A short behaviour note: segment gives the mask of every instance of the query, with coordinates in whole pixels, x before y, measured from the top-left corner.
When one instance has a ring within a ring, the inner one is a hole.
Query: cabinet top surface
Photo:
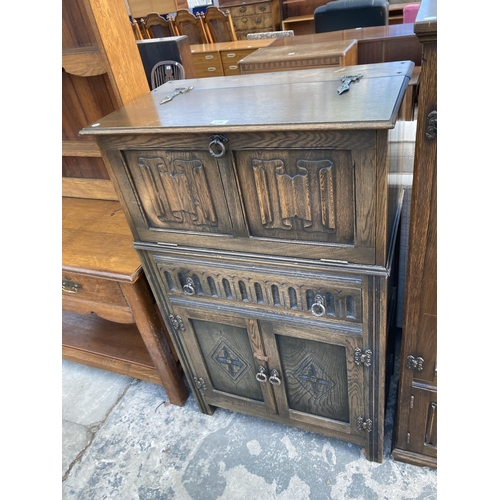
[[[338,41],[282,46],[276,46],[261,48],[241,60],[240,64],[246,63],[279,62],[290,60],[299,60],[315,58],[320,58],[328,56],[344,56],[350,50],[357,45],[357,40],[336,40]]]
[[[81,131],[81,135],[106,135],[148,133],[242,132],[258,131],[372,129],[386,129],[394,127],[399,107],[414,65],[410,60],[378,64],[285,71],[273,73],[242,75],[173,81],[169,82],[142,96]],[[350,90],[341,94],[337,92],[342,76],[360,74],[361,78],[350,85]],[[188,92],[177,95],[167,103],[160,103],[176,89],[194,87]]]

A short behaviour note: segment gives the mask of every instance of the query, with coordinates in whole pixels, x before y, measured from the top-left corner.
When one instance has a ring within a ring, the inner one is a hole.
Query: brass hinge
[[[355,348],[354,351],[354,361],[356,365],[360,365],[363,364],[366,366],[371,366],[372,356],[372,351],[368,350],[364,351],[364,352],[359,348]]]
[[[371,432],[372,430],[372,421],[373,420],[369,419],[364,420],[363,417],[359,416],[358,418],[357,416],[357,429],[361,431],[364,430],[367,432]]]
[[[406,364],[407,368],[412,369],[414,369],[418,371],[422,371],[423,369],[423,365],[424,359],[421,357],[415,357],[411,355],[410,354],[407,358],[407,362]]]
[[[181,329],[181,331],[185,331],[185,328],[181,317],[177,315],[178,316],[174,316],[172,313],[169,317],[170,320],[175,330]]]

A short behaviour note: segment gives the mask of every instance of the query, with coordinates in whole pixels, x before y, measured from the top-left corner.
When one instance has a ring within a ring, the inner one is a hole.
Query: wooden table
[[[358,64],[364,64],[410,60],[414,62],[416,66],[421,66],[422,47],[417,37],[413,31],[413,24],[400,24],[385,26],[364,28],[297,36],[277,39],[272,42],[271,47],[290,45],[330,42],[341,40],[358,40]]]
[[[357,64],[357,40],[340,40],[332,42],[323,42],[306,44],[264,47],[255,51],[238,62],[241,74],[260,73],[278,71],[283,71],[334,66],[349,66]]]
[[[85,199],[62,197],[62,248],[62,358],[69,360],[163,385],[171,403],[181,406],[185,403],[188,395],[175,351],[169,343],[167,332],[146,279],[137,252],[132,248],[133,238],[119,201]]]

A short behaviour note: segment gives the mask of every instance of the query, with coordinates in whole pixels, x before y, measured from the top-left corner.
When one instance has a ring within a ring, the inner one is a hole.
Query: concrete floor
[[[62,367],[62,443],[62,498],[83,500],[106,499],[129,500],[223,500],[227,499],[294,500],[350,499],[367,500],[431,500],[437,498],[437,470],[395,461],[390,454],[395,402],[396,380],[391,383],[386,422],[385,458],[381,465],[367,461],[359,446],[306,431],[219,409],[211,417],[200,413],[191,394],[184,408],[169,403],[161,386],[63,360]]]

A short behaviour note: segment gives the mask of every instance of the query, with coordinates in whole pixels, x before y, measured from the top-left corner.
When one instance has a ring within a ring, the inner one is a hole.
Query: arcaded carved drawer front
[[[62,272],[62,296],[73,299],[78,299],[129,307],[118,283],[114,281],[98,278],[91,277],[73,273]]]
[[[179,151],[164,150],[124,151],[124,155],[129,175],[133,183],[144,218],[150,229],[194,231],[204,233],[216,233],[231,234],[232,228],[220,175],[216,161],[207,151]]]
[[[309,278],[303,279],[290,275],[275,273],[252,272],[242,269],[229,269],[204,266],[193,266],[179,265],[157,256],[156,259],[158,271],[169,296],[189,297],[223,303],[245,305],[281,313],[285,312],[295,316],[320,318],[353,324],[363,323],[362,290],[362,280],[358,278],[342,278],[325,280]]]

